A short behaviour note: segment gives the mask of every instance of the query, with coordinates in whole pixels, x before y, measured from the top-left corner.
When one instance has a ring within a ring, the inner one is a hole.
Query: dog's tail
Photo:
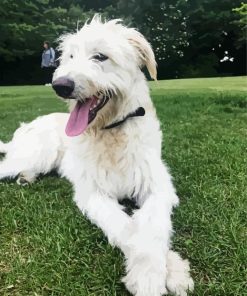
[[[0,139],[0,153],[3,153],[4,154],[8,152],[9,144],[10,143],[3,143]]]

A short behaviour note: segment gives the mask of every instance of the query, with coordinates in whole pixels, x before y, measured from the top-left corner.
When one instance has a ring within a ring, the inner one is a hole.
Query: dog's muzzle
[[[74,81],[66,77],[61,77],[53,81],[52,86],[55,91],[56,92],[58,96],[65,98],[69,98],[74,90],[75,86],[75,85]]]

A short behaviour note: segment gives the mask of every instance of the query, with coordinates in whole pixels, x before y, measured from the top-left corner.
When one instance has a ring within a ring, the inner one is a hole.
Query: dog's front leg
[[[183,260],[175,253],[169,250],[172,231],[171,215],[172,207],[178,203],[178,199],[169,174],[166,168],[159,159],[154,157],[148,162],[152,164],[150,169],[151,173],[150,181],[151,180],[149,192],[146,193],[145,200],[141,208],[133,215],[130,235],[127,240],[128,248],[126,253],[127,261],[127,275],[123,280],[131,293],[137,296],[159,296],[167,293],[167,289],[176,295],[184,296],[187,295],[187,290],[193,288],[193,282],[189,275],[189,267],[188,262]]]
[[[97,191],[90,192],[88,195],[85,195],[85,190],[84,188],[83,193],[78,190],[76,192],[74,200],[81,211],[95,224],[104,232],[108,239],[111,244],[117,246],[123,250],[124,243],[123,238],[123,234],[128,226],[130,221],[130,217],[122,210],[122,206],[116,200],[112,199],[105,195]]]
[[[166,281],[167,275],[166,260],[169,248],[170,237],[172,230],[170,215],[171,207],[166,204],[165,198],[162,193],[151,193],[141,208],[134,214],[131,229],[131,234],[127,241],[128,247],[126,254],[127,275],[123,280],[128,290],[133,294],[137,296],[160,296],[166,293]]]

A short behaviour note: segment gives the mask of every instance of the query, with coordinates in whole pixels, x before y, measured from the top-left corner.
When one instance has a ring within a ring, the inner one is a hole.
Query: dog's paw
[[[16,183],[21,186],[26,186],[30,184],[28,181],[28,180],[25,179],[25,177],[20,175],[17,180]]]
[[[20,173],[17,180],[17,184],[21,186],[26,186],[32,184],[36,179],[36,177],[34,173],[30,172],[23,172],[21,173]]]
[[[166,286],[165,273],[165,268],[161,269],[159,266],[151,265],[145,260],[139,260],[129,268],[128,267],[128,272],[126,276],[122,279],[127,289],[132,295],[139,296],[159,296],[167,294]]]
[[[187,296],[187,292],[190,291],[192,292],[194,288],[194,283],[190,275],[190,270],[189,261],[187,260],[183,260],[179,255],[179,254],[173,251],[169,250],[167,257],[167,277],[166,286],[169,291],[173,294],[177,296]]]

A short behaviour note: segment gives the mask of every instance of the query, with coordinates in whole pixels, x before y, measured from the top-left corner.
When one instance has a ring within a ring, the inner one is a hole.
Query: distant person
[[[44,83],[47,86],[51,86],[52,78],[53,73],[56,67],[55,55],[55,51],[50,45],[48,41],[44,41],[43,47],[44,47],[43,53],[42,54],[42,58],[41,67],[43,71]]]

